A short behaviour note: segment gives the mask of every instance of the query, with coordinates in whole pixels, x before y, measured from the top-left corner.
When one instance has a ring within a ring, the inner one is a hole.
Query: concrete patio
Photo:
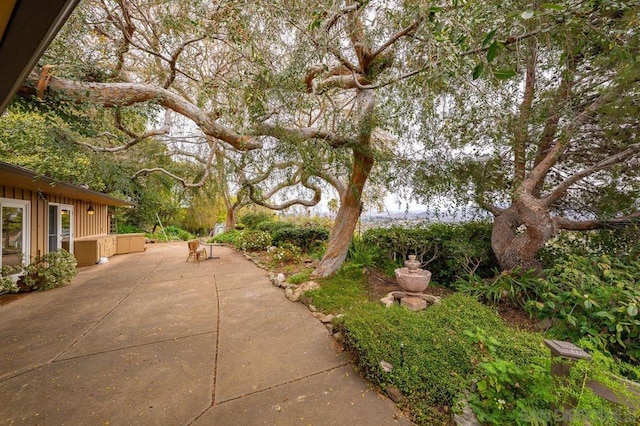
[[[210,425],[296,424],[315,425],[363,425],[410,424],[387,398],[381,396],[354,371],[348,359],[336,348],[325,328],[300,304],[290,303],[279,289],[271,285],[265,273],[229,247],[214,247],[214,254],[218,259],[186,263],[187,243],[153,244],[143,253],[115,256],[106,264],[82,268],[72,284],[55,290],[31,293],[0,308],[0,424],[79,425],[115,424]]]

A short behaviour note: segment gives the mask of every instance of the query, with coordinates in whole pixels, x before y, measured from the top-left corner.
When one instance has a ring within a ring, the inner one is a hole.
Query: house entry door
[[[73,206],[61,204],[49,204],[49,218],[48,222],[49,228],[49,244],[48,251],[51,252],[63,249],[73,254],[73,241],[74,237],[73,232],[74,210]]]

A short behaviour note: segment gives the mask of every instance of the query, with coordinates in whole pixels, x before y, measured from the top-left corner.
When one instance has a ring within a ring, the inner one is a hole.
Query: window
[[[1,244],[0,249],[1,255],[0,266],[10,266],[29,263],[29,201],[5,199],[0,198],[0,224],[1,222],[0,236]]]

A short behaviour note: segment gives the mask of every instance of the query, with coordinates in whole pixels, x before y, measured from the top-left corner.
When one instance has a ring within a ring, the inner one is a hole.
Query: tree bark
[[[358,92],[357,98],[360,120],[359,146],[353,148],[352,168],[347,187],[341,197],[341,202],[328,243],[326,253],[313,273],[313,277],[326,277],[336,272],[345,260],[361,211],[361,201],[364,188],[370,172],[374,164],[374,159],[370,149],[370,145],[372,129],[371,122],[375,100],[373,90],[363,90]]]
[[[536,258],[537,254],[547,241],[558,233],[558,228],[553,220],[547,207],[539,200],[528,194],[523,194],[508,208],[498,214],[494,219],[491,242],[493,250],[502,271],[507,271],[519,268],[524,271],[531,269],[541,269],[541,265]]]

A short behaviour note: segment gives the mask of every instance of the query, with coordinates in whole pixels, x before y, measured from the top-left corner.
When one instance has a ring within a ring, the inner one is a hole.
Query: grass
[[[343,269],[328,279],[319,280],[322,288],[305,293],[307,296],[311,297],[315,306],[322,311],[335,314],[347,312],[355,307],[368,301],[365,283],[366,279],[361,269]]]
[[[296,273],[290,276],[287,280],[289,283],[294,284],[300,284],[310,280],[311,273],[313,272],[313,268],[310,268],[305,270],[298,273]]]

